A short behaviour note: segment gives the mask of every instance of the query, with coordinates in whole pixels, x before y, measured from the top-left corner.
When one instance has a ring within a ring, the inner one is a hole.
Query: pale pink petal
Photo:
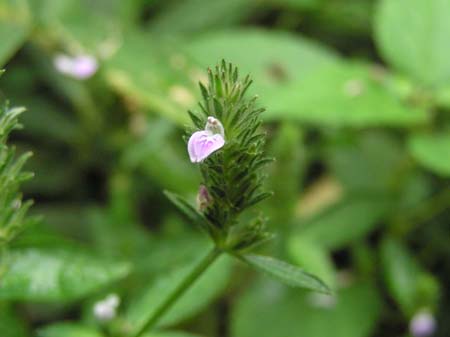
[[[98,68],[98,64],[96,59],[93,57],[89,55],[79,55],[81,56],[77,56],[74,60],[74,63],[73,76],[80,79],[85,79],[90,77],[94,75]]]
[[[73,57],[67,55],[59,54],[54,59],[54,65],[57,70],[62,73],[71,77],[79,79],[86,79],[94,75],[98,68],[98,63],[96,59],[92,56],[88,55],[81,55]]]
[[[196,163],[201,162],[205,159],[211,154],[219,149],[223,146],[225,142],[223,138],[220,134],[213,134],[208,131],[196,131],[190,138],[188,142],[188,151],[190,158],[191,162]]]

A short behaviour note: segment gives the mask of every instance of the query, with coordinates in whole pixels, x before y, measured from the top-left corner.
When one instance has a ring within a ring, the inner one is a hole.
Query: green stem
[[[162,302],[157,310],[148,318],[146,322],[138,331],[133,337],[140,337],[145,332],[155,326],[158,321],[175,303],[190,287],[212,264],[223,252],[218,247],[214,247],[197,265],[168,297]]]

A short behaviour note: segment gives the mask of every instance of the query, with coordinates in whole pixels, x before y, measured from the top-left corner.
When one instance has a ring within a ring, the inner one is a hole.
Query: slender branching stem
[[[164,300],[156,311],[148,318],[146,322],[136,333],[133,337],[139,337],[152,328],[157,324],[159,320],[195,282],[213,263],[222,253],[222,250],[215,246],[195,267],[169,296]]]

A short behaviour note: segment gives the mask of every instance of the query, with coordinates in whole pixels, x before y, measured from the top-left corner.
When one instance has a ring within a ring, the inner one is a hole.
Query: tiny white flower
[[[104,299],[100,301],[96,302],[93,309],[94,315],[99,321],[109,321],[115,317],[117,309],[120,303],[120,298],[115,294],[110,294]]]

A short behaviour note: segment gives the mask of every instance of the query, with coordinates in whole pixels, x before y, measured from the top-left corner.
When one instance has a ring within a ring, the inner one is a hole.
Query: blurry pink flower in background
[[[92,56],[88,55],[82,55],[72,56],[61,54],[57,54],[54,59],[54,66],[59,72],[77,79],[86,79],[94,75],[98,68],[98,63],[96,59]]]
[[[421,310],[414,315],[410,322],[410,332],[412,336],[417,337],[428,337],[434,334],[436,327],[436,321],[432,313],[426,310]]]
[[[213,117],[208,117],[207,123],[205,127],[205,130],[201,131],[194,132],[191,136],[188,142],[188,151],[190,158],[191,162],[196,163],[202,162],[205,159],[211,154],[219,149],[224,146],[225,142],[224,137],[224,129],[220,121]]]

